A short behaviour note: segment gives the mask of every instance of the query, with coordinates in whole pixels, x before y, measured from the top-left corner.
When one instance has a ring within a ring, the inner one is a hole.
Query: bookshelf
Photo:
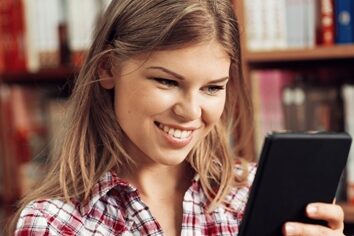
[[[0,158],[0,235],[3,228],[4,218],[12,214],[21,194],[24,194],[31,184],[28,180],[35,181],[34,175],[40,176],[41,169],[36,173],[36,167],[44,166],[45,158],[50,157],[51,140],[55,131],[59,127],[66,99],[70,94],[77,74],[92,38],[92,29],[111,0],[89,0],[83,5],[78,0],[24,1],[15,1],[5,0],[0,6]]]
[[[354,44],[336,44],[323,46],[317,45],[313,47],[293,48],[262,50],[249,50],[247,46],[248,37],[247,32],[245,6],[247,0],[233,0],[233,2],[240,26],[242,55],[244,75],[248,81],[250,88],[252,88],[253,78],[252,73],[257,70],[291,70],[300,73],[311,73],[320,76],[329,77],[332,83],[339,84],[346,82],[354,83]],[[354,205],[344,202],[340,202],[345,214],[345,220],[347,233],[353,233],[354,219]],[[256,138],[254,133],[252,140],[251,148],[255,149]],[[252,152],[256,155],[256,151]],[[257,159],[255,156],[253,159]]]
[[[321,61],[342,60],[346,59],[349,60],[354,60],[354,45],[335,45],[330,47],[318,47],[306,49],[297,49],[277,50],[257,52],[244,52],[244,58],[250,66],[259,64],[263,64],[300,61],[301,62]]]
[[[76,68],[72,67],[55,67],[57,68],[43,69],[36,72],[21,71],[17,71],[0,73],[0,82],[7,84],[17,84],[39,82],[48,83],[52,82],[57,83],[65,82],[66,80],[70,79],[78,73]]]
[[[15,90],[14,87],[16,87],[18,93],[19,89],[31,93],[38,94],[39,89],[46,95],[41,97],[31,96],[25,101],[26,105],[33,103],[32,98],[41,100],[34,103],[41,103],[46,109],[40,111],[47,112],[53,107],[52,103],[66,99],[71,92],[74,82],[74,78],[77,73],[77,68],[71,67],[59,67],[48,69],[42,69],[36,72],[18,71],[4,73],[0,73],[0,109],[1,113],[0,118],[0,187],[0,229],[5,221],[5,219],[13,213],[16,208],[16,204],[20,195],[24,193],[24,188],[30,188],[31,184],[27,181],[32,181],[35,179],[29,179],[24,173],[23,167],[32,162],[32,158],[38,163],[37,157],[44,155],[47,156],[46,148],[50,145],[49,140],[49,136],[51,129],[49,122],[49,117],[46,118],[40,128],[45,128],[43,137],[40,129],[36,136],[27,137],[27,141],[33,144],[33,139],[46,137],[44,146],[38,145],[40,149],[30,155],[30,159],[23,160],[19,160],[16,148],[18,148],[17,144],[18,140],[12,141],[16,134],[14,131],[15,127],[14,122],[15,118],[8,120],[9,117],[7,113],[16,114],[16,108],[8,109],[15,104],[13,101],[9,103],[8,98],[4,97],[4,91]],[[26,151],[28,143],[23,143]],[[37,116],[37,113],[31,113],[29,114]],[[44,150],[44,154],[38,155]],[[27,170],[32,166],[29,164]],[[46,116],[49,114],[43,114]]]

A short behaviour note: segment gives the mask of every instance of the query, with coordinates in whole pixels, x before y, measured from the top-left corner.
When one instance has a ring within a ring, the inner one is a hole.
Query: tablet
[[[342,173],[345,167],[351,143],[351,137],[346,133],[330,133],[326,132],[304,133],[280,132],[282,133],[271,133],[265,139],[254,181],[250,191],[250,195],[246,207],[243,219],[240,226],[239,236],[267,236],[282,235],[282,227],[285,222],[290,221],[325,224],[326,223],[307,218],[305,214],[305,208],[309,202],[321,202],[332,203],[335,196],[336,190]]]

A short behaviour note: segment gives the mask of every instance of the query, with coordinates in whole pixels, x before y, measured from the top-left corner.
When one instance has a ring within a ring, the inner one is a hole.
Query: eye
[[[225,88],[224,86],[214,85],[210,85],[206,87],[203,90],[209,95],[215,95],[222,90],[226,89]]]
[[[166,87],[173,87],[178,86],[178,82],[174,80],[167,79],[161,78],[153,78],[155,81],[162,85]]]

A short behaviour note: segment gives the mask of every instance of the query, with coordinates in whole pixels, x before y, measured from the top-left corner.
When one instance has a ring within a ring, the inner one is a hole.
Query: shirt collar
[[[108,194],[108,192],[115,188],[118,188],[128,194],[135,192],[136,193],[138,189],[130,184],[125,180],[119,177],[118,176],[115,171],[112,170],[105,173],[94,186],[89,198],[87,202],[83,203],[79,202],[80,207],[79,207],[81,215],[86,215],[90,213],[96,203],[104,196]],[[200,195],[201,193],[199,182],[200,178],[197,173],[192,180],[191,186],[189,189],[195,194]],[[203,206],[202,202],[204,202],[204,197],[200,196],[199,198],[201,202],[200,202]]]
[[[117,174],[112,170],[105,173],[94,186],[90,195],[89,200],[85,203],[78,203],[82,206],[80,206],[80,211],[82,215],[87,215],[93,208],[96,202],[104,196],[108,194],[108,192],[112,190],[114,188],[118,187],[127,193],[137,192],[137,189],[131,185],[125,180],[117,176]]]

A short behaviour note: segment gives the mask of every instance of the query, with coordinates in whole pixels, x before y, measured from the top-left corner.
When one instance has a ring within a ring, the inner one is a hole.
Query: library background
[[[252,141],[244,153],[250,159],[256,160],[265,134],[272,130],[312,130],[347,131],[354,137],[354,2],[346,0],[233,0],[240,23],[242,41],[244,74],[249,82],[255,111],[253,120],[254,130]],[[9,215],[13,212],[20,196],[31,190],[33,184],[43,176],[46,165],[50,159],[50,149],[62,124],[66,101],[70,93],[74,80],[91,42],[91,34],[95,24],[111,0],[0,0],[0,230]],[[354,233],[354,151],[351,151],[346,170],[338,190],[337,200],[345,210],[346,233]]]

